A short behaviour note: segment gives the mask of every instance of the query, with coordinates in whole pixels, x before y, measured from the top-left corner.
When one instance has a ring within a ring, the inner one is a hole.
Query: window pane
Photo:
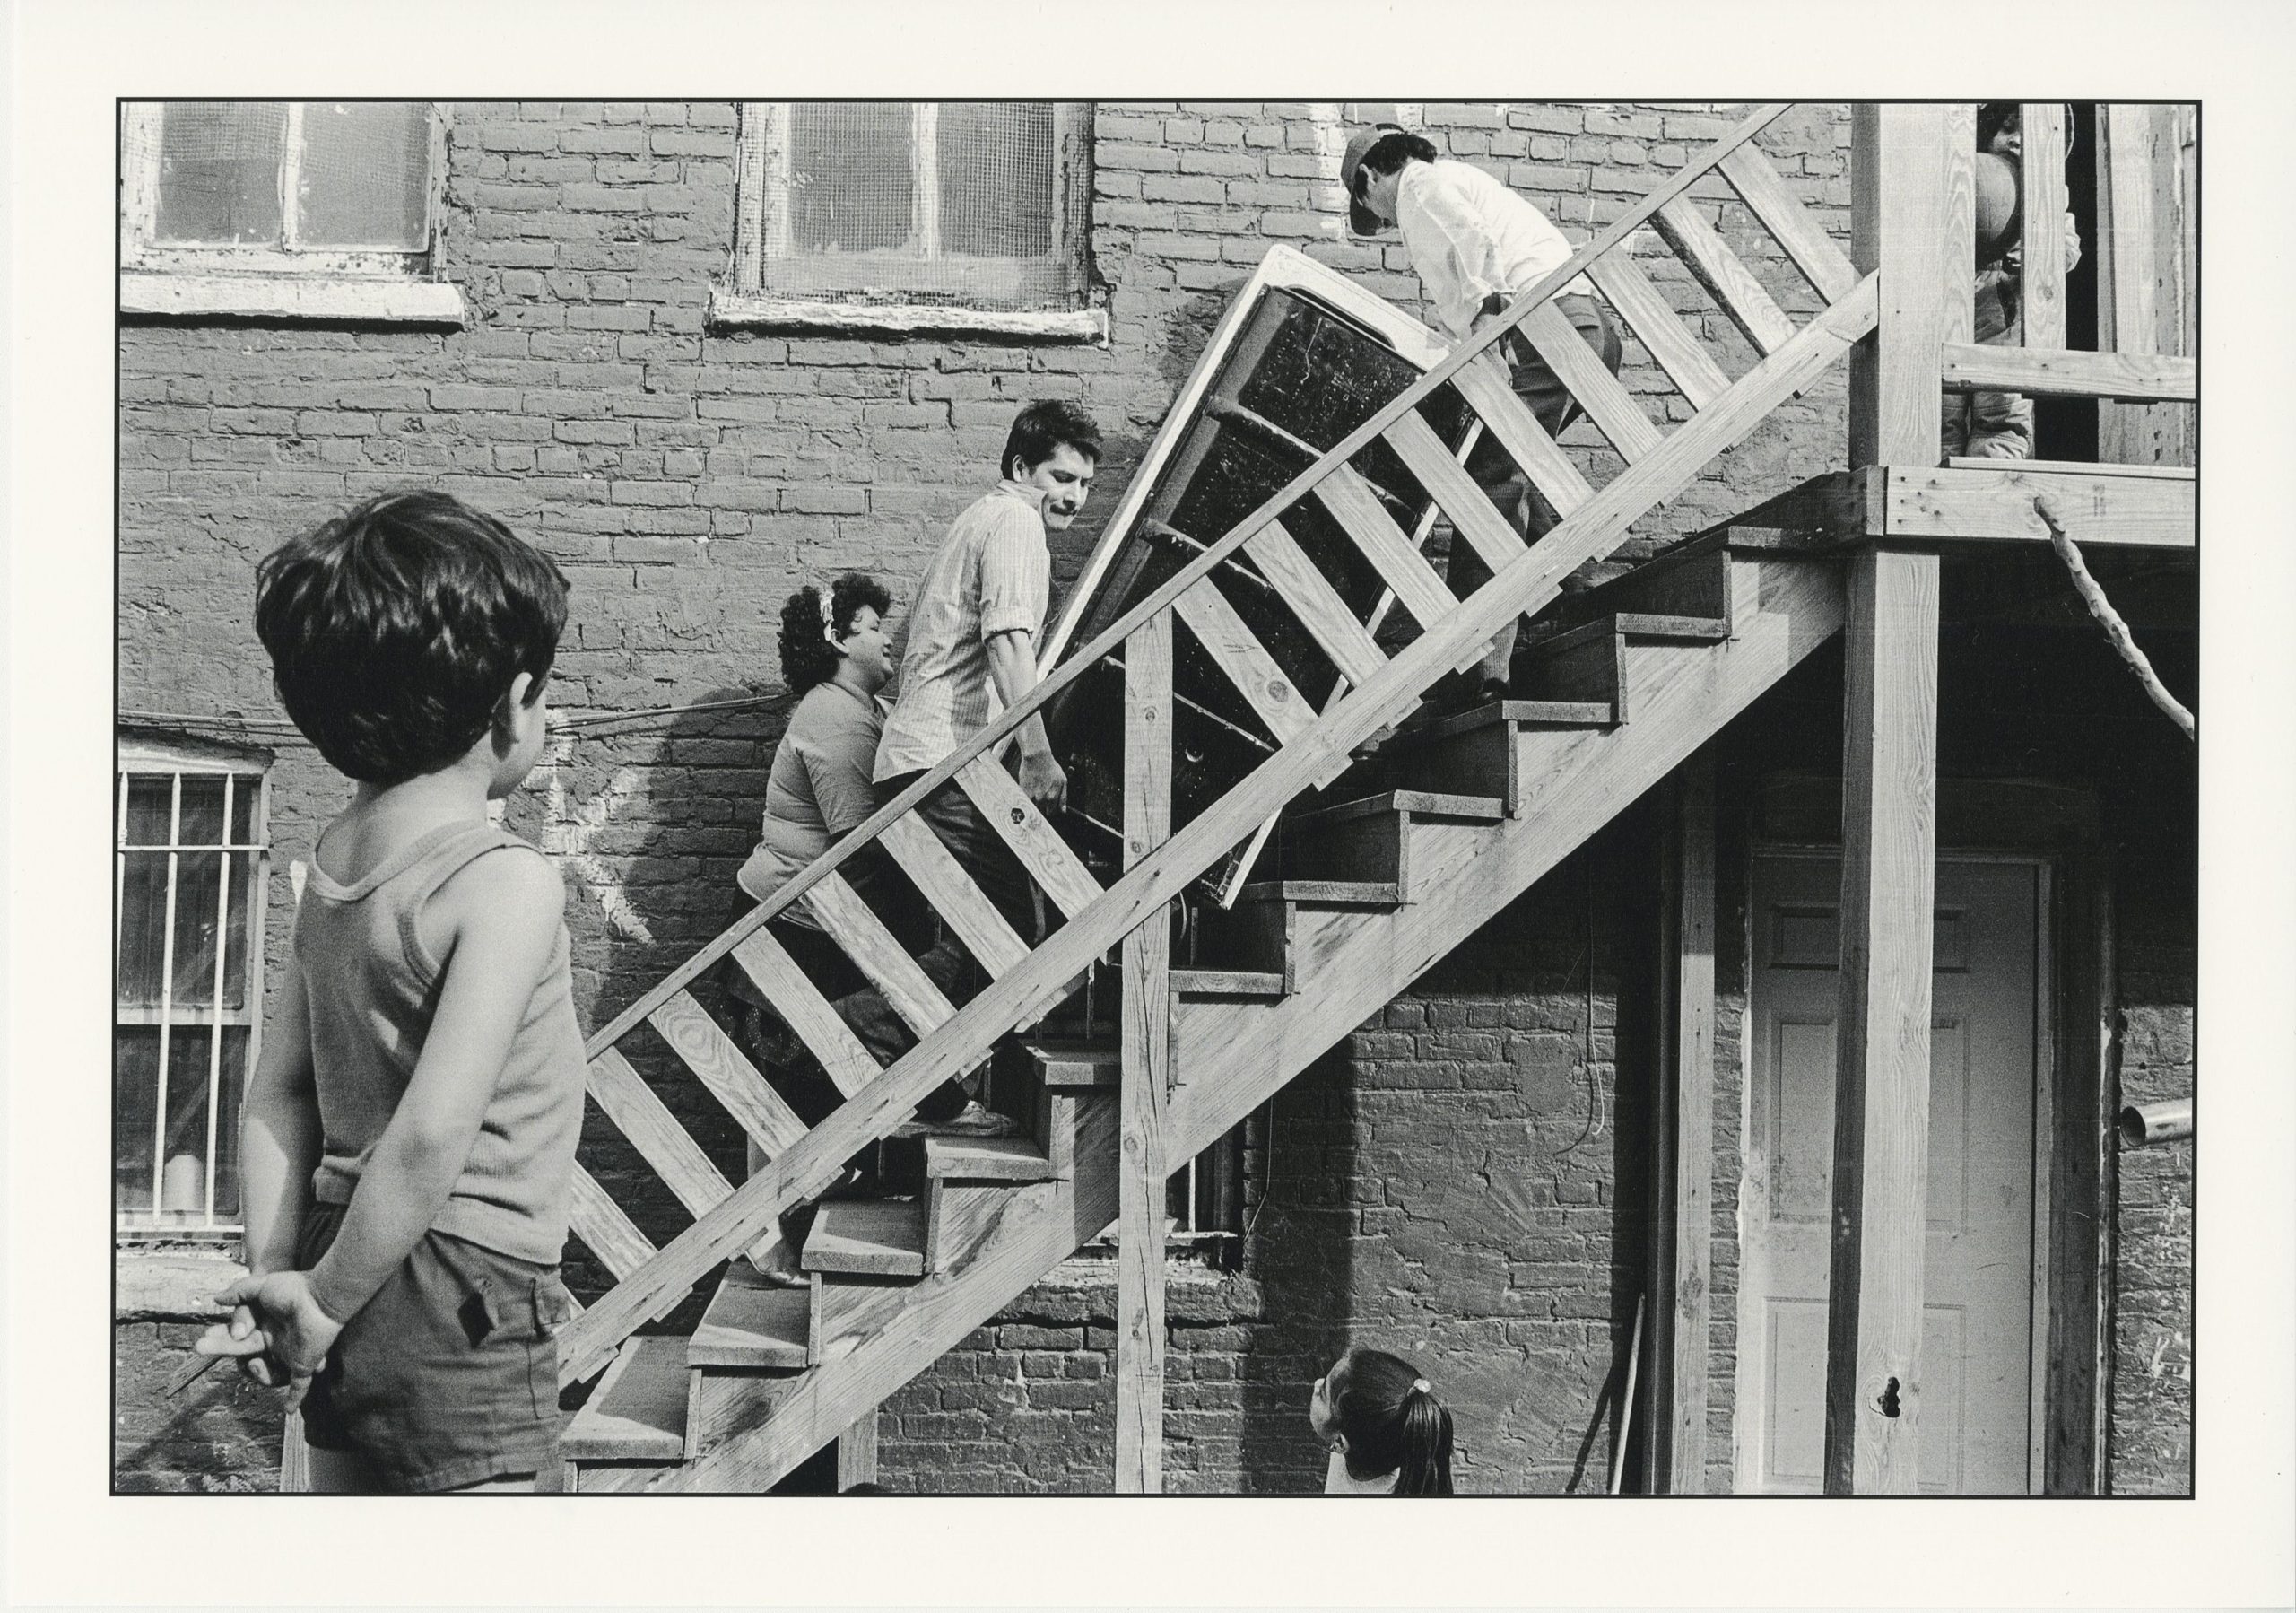
[[[430,143],[427,109],[421,102],[352,103],[309,102],[303,110],[303,144],[298,188],[299,244],[305,247],[363,248],[408,251],[423,250]]]
[[[157,1094],[158,1031],[150,1027],[122,1027],[115,1033],[115,1202],[117,1212],[144,1214],[152,1210],[152,1147]]]
[[[964,256],[1038,257],[1052,252],[1052,187],[1055,143],[1053,105],[1040,102],[944,103],[940,109],[937,138],[942,240],[944,254]]]
[[[219,901],[222,852],[184,852],[178,855],[173,969],[173,1003],[179,1007],[205,1008],[213,1002],[219,929]]]
[[[219,1221],[237,1224],[240,1215],[239,1133],[241,1102],[246,1079],[249,1032],[241,1026],[225,1028],[217,1124],[214,1214]]]
[[[261,776],[253,774],[236,774],[233,780],[231,839],[235,844],[255,844],[255,812],[260,798]]]
[[[230,908],[224,937],[225,958],[222,1005],[227,1010],[246,1008],[250,935],[249,906],[252,900],[257,852],[232,853],[230,864]]]
[[[168,1056],[167,1121],[160,1209],[170,1218],[204,1219],[210,1103],[210,1029],[178,1026],[170,1031]]]
[[[164,774],[137,774],[130,776],[126,818],[126,843],[130,845],[165,845],[170,842],[172,817],[172,776]]]
[[[218,244],[275,244],[281,238],[279,173],[286,117],[284,105],[224,101],[169,102],[163,109],[155,238],[161,242]]]
[[[799,254],[902,250],[910,244],[914,187],[910,160],[910,109],[908,103],[815,102],[793,104],[791,109],[789,196],[791,251]]]
[[[190,846],[220,844],[222,831],[224,780],[222,775],[187,773],[183,777],[177,844]]]
[[[168,852],[126,852],[124,860],[117,986],[119,1007],[153,1007],[161,1002]]]

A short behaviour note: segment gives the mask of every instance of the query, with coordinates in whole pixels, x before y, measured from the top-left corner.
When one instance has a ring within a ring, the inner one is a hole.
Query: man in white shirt
[[[1361,236],[1396,224],[1437,320],[1456,343],[1492,323],[1509,303],[1572,257],[1572,246],[1537,208],[1491,174],[1470,164],[1439,158],[1431,143],[1395,125],[1382,125],[1352,136],[1343,159],[1342,179],[1350,197],[1350,227]],[[1468,463],[1483,492],[1520,534],[1532,542],[1556,524],[1557,515],[1488,432]],[[1580,413],[1578,405],[1543,359],[1518,336],[1502,340],[1514,391],[1550,436],[1558,436]],[[1614,375],[1622,365],[1621,336],[1583,275],[1565,285],[1555,305]],[[1504,695],[1519,624],[1512,623],[1498,635],[1477,672],[1436,696],[1434,704],[1453,706]],[[1454,537],[1448,571],[1455,589],[1470,593],[1490,579],[1490,570],[1468,545]]]

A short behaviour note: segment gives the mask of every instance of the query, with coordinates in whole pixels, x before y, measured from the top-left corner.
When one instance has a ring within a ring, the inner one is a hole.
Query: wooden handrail
[[[1027,1015],[1057,997],[1083,967],[1178,898],[1196,875],[1311,780],[1388,723],[1469,646],[1487,641],[1505,621],[1555,597],[1564,576],[1616,543],[1635,517],[1686,484],[1700,466],[1740,440],[1787,397],[1805,388],[1875,326],[1877,277],[1870,275],[1716,402],[1620,475],[1298,737],[1109,886],[1088,914],[1074,920],[957,1010],[954,1017],[695,1223],[567,1328],[561,1338],[561,1381],[587,1378],[627,1332],[676,1303],[704,1270],[740,1249],[749,1233],[828,1181],[840,1163]]]
[[[1450,353],[1219,539],[1130,608],[968,743],[914,781],[783,885],[772,898],[750,911],[587,1040],[587,1051],[593,1059],[647,1017],[653,1010],[874,841],[888,823],[907,813],[977,758],[997,749],[1045,705],[1150,619],[1164,610],[1258,531],[1427,398],[1585,270],[1787,111],[1791,103],[1771,103],[1760,108],[1518,297],[1494,322],[1454,347]]]

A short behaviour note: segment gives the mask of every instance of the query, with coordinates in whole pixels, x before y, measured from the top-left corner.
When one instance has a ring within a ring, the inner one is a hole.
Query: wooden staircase
[[[1843,623],[1839,562],[1700,539],[1585,597],[1523,650],[1530,697],[1396,731],[1426,691],[1517,615],[1546,610],[1561,583],[1874,328],[1877,292],[1802,214],[1750,143],[1782,107],[1757,112],[1272,497],[1063,660],[1034,693],[592,1037],[592,1095],[696,1219],[657,1249],[588,1173],[578,1167],[573,1229],[619,1281],[561,1335],[564,1381],[602,1376],[565,1442],[578,1489],[762,1490],[846,1429],[1123,1213],[1127,1239],[1152,1227],[1136,1182],[1206,1147],[1689,754]],[[750,1261],[772,1251],[781,1212],[830,1188],[846,1158],[895,1132],[924,1095],[1045,1020],[1100,958],[1124,955],[1122,1033],[1106,1043],[1018,1043],[1033,1112],[1025,1140],[926,1142],[904,1192],[822,1206],[799,1257],[809,1289],[766,1288]],[[1109,656],[1125,669],[1125,868],[1104,886],[992,758],[1015,727]],[[1271,755],[1185,824],[1170,824],[1173,623],[1227,674],[1266,730]],[[687,988],[730,955],[821,1059],[848,1102],[807,1131]],[[926,794],[952,780],[975,802],[1066,922],[1033,948],[1014,934],[912,812]],[[918,1033],[918,1046],[881,1071],[764,925],[800,900]],[[838,871],[873,841],[898,862],[991,978],[977,997],[952,1005]],[[1696,412],[1665,433],[1547,307],[1561,286],[1588,269]],[[1478,355],[1518,325],[1566,380],[1627,467],[1595,489]],[[1312,711],[1223,598],[1212,573],[1244,550],[1289,582],[1283,598],[1342,675],[1338,697]],[[656,1034],[730,1112],[767,1159],[745,1184],[726,1183],[617,1049]],[[1526,549],[1418,411],[1451,388],[1563,517]],[[1622,247],[1652,220],[1764,356],[1735,380],[1722,375]],[[1692,183],[1718,170],[1827,304],[1797,330],[1686,199]],[[1372,447],[1405,467],[1497,574],[1457,600],[1350,462]],[[1203,913],[1195,968],[1169,967],[1170,912],[1212,865],[1283,812],[1283,878],[1247,886],[1232,909]],[[1310,504],[1416,619],[1417,638],[1389,656],[1292,534]],[[634,1337],[716,1273],[716,1289],[692,1338]]]

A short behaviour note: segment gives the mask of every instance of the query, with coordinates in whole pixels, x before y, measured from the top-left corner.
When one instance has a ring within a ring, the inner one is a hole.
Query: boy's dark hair
[[[547,676],[566,618],[568,583],[555,564],[494,519],[437,491],[407,491],[371,498],[274,550],[258,564],[256,628],[273,661],[275,687],[290,717],[332,765],[354,780],[388,785],[433,772],[459,759],[487,733],[517,673],[528,673],[537,692]]]
[[[1033,401],[1025,406],[1013,423],[999,465],[1000,474],[1009,475],[1016,457],[1028,470],[1034,470],[1065,444],[1097,464],[1102,454],[1102,440],[1099,426],[1090,414],[1071,401],[1055,399]]]
[[[825,619],[819,590],[811,584],[799,589],[785,601],[780,618],[779,655],[785,682],[792,695],[801,695],[833,676],[839,658],[838,648],[828,641],[832,632],[840,640],[851,631],[858,610],[865,606],[875,610],[881,621],[890,614],[891,602],[887,589],[876,578],[862,572],[847,572],[831,584],[830,610]]]
[[[1979,103],[1977,110],[1975,144],[1978,151],[1986,152],[2000,131],[2013,121],[2021,122],[2022,103],[2015,102]],[[2070,155],[2074,147],[2076,129],[2071,103],[2065,103],[2063,114],[2066,155]]]
[[[1354,1478],[1367,1479],[1392,1471],[1397,1475],[1393,1495],[1453,1495],[1450,1463],[1453,1443],[1452,1420],[1413,1365],[1390,1353],[1359,1347],[1344,1357],[1332,1408],[1347,1442],[1346,1466]]]
[[[1361,170],[1384,176],[1397,171],[1411,159],[1433,163],[1439,154],[1435,146],[1422,135],[1398,129],[1382,135],[1364,154]]]

